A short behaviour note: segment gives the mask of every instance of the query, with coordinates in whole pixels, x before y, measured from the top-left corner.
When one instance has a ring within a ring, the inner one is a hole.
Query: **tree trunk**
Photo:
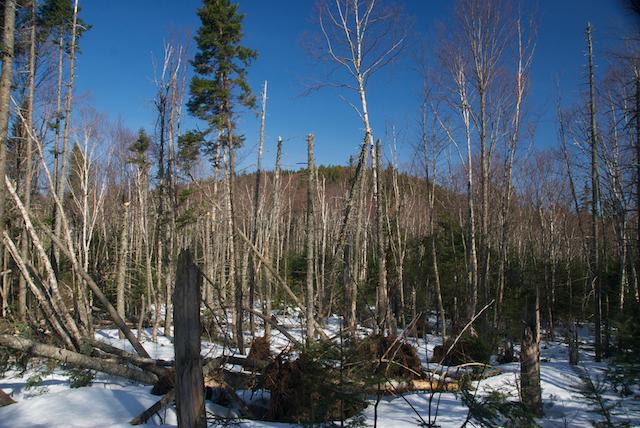
[[[383,210],[383,203],[381,193],[381,183],[380,174],[382,166],[381,155],[381,146],[380,141],[378,139],[375,150],[372,146],[372,159],[374,162],[373,187],[374,197],[374,202],[376,209],[377,263],[378,261],[378,294],[379,298],[378,315],[378,324],[380,329],[388,335],[393,336],[397,334],[389,300],[386,266],[386,251],[383,219],[384,215]]]
[[[175,343],[176,403],[178,418],[178,426],[186,428],[206,428],[206,422],[204,400],[204,380],[202,366],[200,335],[200,291],[198,281],[199,268],[194,264],[189,250],[184,250],[179,254],[176,275],[174,302],[174,331]]]
[[[3,178],[4,178],[6,169],[7,148],[11,90],[14,53],[14,44],[16,5],[16,0],[6,0],[4,3],[4,21],[2,67],[2,71],[0,77],[0,230],[4,230],[6,220],[5,203],[7,197],[7,193]],[[4,244],[0,243],[0,256],[4,254]]]
[[[593,244],[592,249],[594,292],[595,352],[595,362],[602,362],[601,309],[601,281],[599,257],[599,187],[598,154],[596,130],[595,90],[592,33],[593,29],[589,23],[587,31],[589,50],[589,73],[590,95],[590,133],[591,155],[592,215]]]
[[[521,368],[521,399],[523,404],[527,407],[529,411],[539,417],[543,417],[543,411],[540,381],[540,376],[539,319],[539,300],[537,296],[534,310],[529,315],[525,307],[524,321],[522,335]]]
[[[70,121],[75,69],[74,65],[76,38],[76,30],[78,10],[78,0],[75,0],[71,32],[71,44],[69,48],[69,82],[67,87],[67,91],[65,111],[65,123],[63,137],[63,145],[61,155],[61,160],[60,171],[57,180],[56,188],[58,199],[63,202],[66,188],[66,184],[68,150],[70,135]],[[55,217],[55,229],[54,233],[58,236],[60,236],[62,224],[60,214]],[[57,277],[58,271],[59,260],[57,260],[54,266]],[[61,51],[64,48],[60,46]]]
[[[36,21],[36,1],[32,0],[31,5],[31,18],[32,22],[30,31],[29,54],[29,66],[28,97],[26,113],[26,117],[23,126],[26,128],[22,135],[26,138],[25,159],[25,176],[23,197],[23,202],[27,211],[30,212],[33,170],[33,136],[31,131],[33,127],[34,94],[35,80],[35,69]],[[19,278],[18,319],[25,321],[27,309],[27,286],[24,277]],[[21,234],[21,257],[26,260],[29,247],[28,233],[25,228]]]
[[[308,168],[307,211],[306,249],[307,255],[306,289],[307,343],[310,344],[314,339],[314,307],[315,309],[314,296],[313,278],[314,272],[314,234],[315,236],[313,185],[315,168],[313,155],[314,141],[314,135],[310,133],[307,137],[308,147]]]
[[[278,141],[275,170],[273,197],[273,208],[271,213],[270,226],[270,230],[268,235],[267,254],[267,260],[265,264],[271,264],[276,258],[276,248],[278,240],[278,236],[280,217],[280,163],[282,147],[282,138],[278,136]],[[269,270],[265,268],[265,314],[268,319],[271,319],[272,301],[272,295],[273,289],[278,283],[273,281]],[[267,322],[265,325],[265,337],[268,343],[270,343],[271,331],[271,324]]]
[[[129,207],[130,203],[125,201],[124,205],[123,222],[122,226],[118,268],[116,294],[116,305],[118,314],[124,321],[125,317],[125,284],[127,263],[129,244],[128,232],[129,228]],[[119,331],[119,338],[123,340],[124,336],[122,331]]]
[[[6,346],[16,350],[28,353],[28,354],[47,358],[89,369],[98,371],[151,385],[155,384],[159,378],[155,374],[121,364],[95,358],[67,350],[48,345],[42,344],[20,337],[5,335],[0,335],[0,345]]]
[[[253,244],[257,247],[258,232],[257,228],[260,204],[259,199],[261,176],[261,167],[263,147],[264,137],[264,132],[266,112],[267,88],[267,81],[265,81],[264,86],[262,102],[262,108],[260,134],[256,173],[256,182],[254,196],[254,214],[252,232]],[[257,264],[255,257],[251,257],[251,269],[252,271],[249,295],[249,307],[254,308],[255,286],[256,282],[259,281],[259,272],[257,272]],[[255,336],[255,327],[253,314],[250,314],[250,323],[252,336]]]
[[[39,276],[35,275],[35,271],[31,267],[26,265],[24,260],[20,255],[16,247],[7,232],[3,229],[4,244],[9,250],[24,279],[36,298],[40,308],[46,316],[46,320],[58,336],[65,344],[70,349],[76,349],[66,329],[62,327],[59,318],[56,314],[55,310],[46,295],[46,288],[43,284]]]

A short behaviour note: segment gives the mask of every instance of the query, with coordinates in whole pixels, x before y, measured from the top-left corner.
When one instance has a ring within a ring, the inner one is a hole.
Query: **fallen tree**
[[[35,356],[48,358],[79,367],[98,371],[116,376],[151,385],[155,384],[159,378],[156,374],[118,362],[92,357],[56,347],[35,342],[28,339],[15,336],[5,335],[0,335],[0,345]]]
[[[161,377],[167,370],[166,367],[175,364],[171,361],[157,360],[150,358],[145,358],[118,348],[112,346],[94,339],[92,339],[87,341],[92,347],[105,353],[105,357],[114,359],[121,363],[129,363],[139,367],[146,371],[151,372]]]

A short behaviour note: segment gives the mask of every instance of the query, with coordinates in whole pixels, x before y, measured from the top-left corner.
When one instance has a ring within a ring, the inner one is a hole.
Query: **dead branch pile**
[[[247,359],[250,359],[264,361],[272,361],[273,359],[271,352],[269,343],[265,337],[258,337],[253,340]]]
[[[430,361],[436,363],[447,366],[455,366],[470,363],[488,363],[488,356],[483,348],[483,342],[479,340],[473,340],[469,337],[456,341],[449,339],[441,345],[435,347],[433,356]]]
[[[392,337],[376,335],[372,335],[363,341],[359,347],[358,357],[367,361],[373,366],[371,372],[374,374],[382,374],[389,379],[393,379],[398,378],[408,380],[420,379],[424,377],[421,361],[413,347]]]
[[[264,370],[264,388],[271,391],[270,407],[264,420],[301,424],[327,423],[331,421],[342,420],[352,416],[365,407],[364,401],[359,395],[347,393],[338,381],[335,371],[329,369],[303,352],[298,358],[292,361],[287,360],[281,353],[269,367]]]

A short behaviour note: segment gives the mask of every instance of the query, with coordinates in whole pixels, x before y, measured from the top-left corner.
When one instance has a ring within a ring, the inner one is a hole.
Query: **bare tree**
[[[364,125],[366,135],[365,142],[372,151],[374,188],[377,187],[378,173],[375,163],[375,151],[373,131],[371,126],[366,96],[369,80],[372,75],[396,60],[410,42],[409,38],[412,28],[412,21],[405,16],[401,7],[394,5],[387,5],[381,0],[324,0],[317,3],[315,14],[319,28],[319,33],[305,35],[304,46],[309,58],[323,67],[324,75],[306,79],[303,83],[309,91],[326,87],[343,88],[358,94],[360,108],[348,101],[351,106],[356,110]],[[377,243],[384,243],[382,236]],[[377,260],[380,264],[384,265],[384,260]],[[387,273],[383,265],[382,272]],[[384,285],[386,294],[386,280]]]
[[[313,277],[314,273],[314,244],[315,232],[314,209],[314,185],[315,169],[313,153],[314,145],[314,135],[310,133],[307,137],[308,147],[308,171],[307,194],[307,220],[306,241],[307,263],[306,283],[307,335],[307,343],[311,343],[314,339],[314,310],[315,306],[314,299]]]
[[[467,319],[473,318],[480,297],[482,307],[487,305],[491,286],[489,273],[491,246],[495,241],[490,235],[492,216],[490,200],[493,183],[503,182],[503,193],[500,204],[507,207],[511,192],[512,169],[515,151],[522,139],[520,130],[523,116],[523,105],[527,92],[526,78],[535,44],[535,24],[533,20],[523,22],[522,11],[514,11],[508,2],[501,0],[458,0],[452,10],[451,19],[439,28],[440,45],[435,51],[438,67],[441,71],[438,77],[442,94],[450,112],[459,118],[460,131],[442,119],[442,124],[447,126],[448,138],[456,147],[467,173],[467,201],[468,205],[467,226]],[[502,180],[491,176],[497,148],[505,147],[505,165]],[[475,149],[471,144],[477,140],[479,155],[479,171],[475,174],[473,166]],[[473,181],[478,178],[478,220],[475,217],[474,197],[477,191]],[[487,310],[482,315],[482,331],[488,328]],[[466,161],[461,150],[463,145],[457,141],[466,142]],[[496,229],[504,229],[506,224],[504,219]]]
[[[75,137],[76,141],[70,157],[69,191],[74,209],[77,214],[76,229],[78,235],[79,249],[79,262],[85,271],[89,271],[90,251],[97,221],[102,212],[106,189],[108,169],[112,154],[106,134],[110,125],[107,121],[106,116],[89,107],[80,111],[80,119],[81,125]],[[88,331],[92,332],[91,312],[87,294],[85,281],[79,276],[75,302],[83,325]],[[124,311],[120,316],[124,318]]]

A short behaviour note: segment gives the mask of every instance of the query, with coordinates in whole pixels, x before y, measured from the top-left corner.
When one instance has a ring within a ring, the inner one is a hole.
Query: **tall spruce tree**
[[[234,123],[238,110],[255,107],[255,99],[246,80],[246,69],[257,56],[257,51],[241,46],[243,14],[238,13],[238,5],[232,5],[229,0],[203,0],[203,6],[196,11],[202,23],[195,38],[198,50],[192,63],[196,73],[190,82],[190,99],[187,105],[190,114],[204,121],[209,125],[207,132],[217,131],[215,140],[204,143],[208,153],[212,153],[216,144],[223,144],[229,152],[229,179],[228,192],[233,240],[233,255],[232,266],[240,267],[239,238],[236,232],[236,224],[234,192],[235,170],[234,145],[241,141],[234,133]],[[235,280],[235,299],[236,339],[240,352],[244,351],[242,336],[242,279],[232,268],[230,274]]]

